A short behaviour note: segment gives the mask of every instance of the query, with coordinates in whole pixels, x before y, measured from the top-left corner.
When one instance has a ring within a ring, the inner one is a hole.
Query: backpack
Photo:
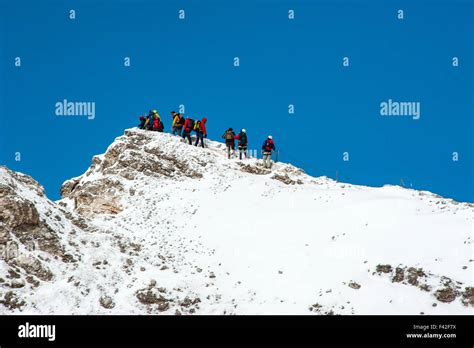
[[[264,151],[271,152],[273,149],[273,140],[267,139],[265,143],[264,149],[266,150]]]
[[[178,125],[184,125],[185,120],[184,116],[180,115],[179,118]]]
[[[225,140],[227,141],[234,140],[234,135],[232,131],[228,130],[227,132],[226,130],[225,136]]]
[[[202,129],[200,127],[201,123],[201,120],[200,122],[199,120],[195,122],[193,128],[193,130],[198,132]]]
[[[240,135],[239,143],[242,145],[246,145],[247,143],[247,137],[246,133],[243,133],[243,131]]]
[[[190,118],[189,120],[189,124],[188,128],[189,130],[193,130],[194,128],[195,121],[194,120]]]
[[[172,119],[172,123],[174,126],[178,126],[180,121],[180,119],[179,115],[174,115],[174,117]]]

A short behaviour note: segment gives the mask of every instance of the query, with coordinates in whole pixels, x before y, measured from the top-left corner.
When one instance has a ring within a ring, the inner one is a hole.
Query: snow
[[[172,135],[129,129],[129,134],[145,134],[150,139],[138,151],[145,157],[149,149],[158,148],[167,155],[186,160],[190,168],[203,174],[202,178],[148,176],[140,172],[133,181],[115,174],[103,174],[96,166],[80,177],[80,184],[109,177],[119,181],[124,187],[121,203],[125,210],[116,215],[98,214],[86,221],[96,229],[94,233],[78,230],[73,235],[69,220],[56,221],[44,215],[50,208],[48,202],[25,187],[20,187],[20,195],[34,202],[41,215],[62,234],[64,245],[75,242],[74,252],[81,254],[81,261],[71,266],[50,262],[55,280],[43,283],[36,289],[19,291],[31,303],[16,313],[29,314],[129,314],[158,313],[137,300],[136,293],[156,280],[157,286],[166,288],[167,296],[176,300],[164,314],[174,314],[185,297],[200,297],[198,314],[314,314],[307,308],[316,303],[337,314],[473,314],[472,309],[457,299],[451,303],[438,302],[433,294],[443,276],[462,283],[462,287],[474,285],[472,237],[473,233],[473,205],[448,200],[430,193],[393,186],[375,188],[336,182],[325,177],[314,178],[287,164],[276,163],[271,174],[259,175],[242,171],[239,162],[257,167],[261,160],[251,159],[240,161],[226,158],[224,144],[206,140],[207,149],[188,146]],[[374,273],[377,264],[420,268],[431,274],[427,281],[434,288],[430,293],[407,284],[392,282],[388,275]],[[275,173],[301,180],[302,184],[288,185],[272,178]],[[112,298],[115,305],[111,310],[100,307],[99,298],[106,295]],[[130,141],[128,136],[120,136],[110,145],[108,151],[118,144]],[[120,250],[120,243],[140,245],[139,252],[128,246],[126,253]],[[74,205],[71,199],[66,198],[60,201],[70,210]],[[352,289],[347,285],[352,281],[361,285],[360,289]],[[0,169],[0,182],[7,180],[7,174]],[[107,264],[93,265],[104,260]]]

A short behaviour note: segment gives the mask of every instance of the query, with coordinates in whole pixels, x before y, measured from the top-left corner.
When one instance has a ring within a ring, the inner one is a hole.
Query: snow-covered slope
[[[449,200],[430,193],[390,186],[375,188],[339,183],[324,177],[315,178],[288,164],[276,163],[271,172],[263,169],[259,160],[227,160],[223,144],[207,141],[207,149],[189,146],[173,135],[130,129],[110,145],[105,154],[94,157],[92,165],[84,175],[65,182],[61,189],[63,198],[55,203],[49,201],[31,178],[0,167],[0,206],[9,206],[11,201],[30,201],[38,213],[38,224],[48,226],[61,252],[40,249],[25,251],[29,256],[38,258],[52,272],[50,277],[40,279],[14,258],[0,261],[0,299],[8,296],[0,310],[4,313],[27,313],[84,314],[88,313],[133,314],[147,313],[256,314],[472,314],[474,300],[473,247],[473,205]],[[26,243],[18,239],[16,229],[28,231],[29,225],[11,223],[19,218],[12,211],[10,221],[0,209],[0,245],[3,234],[22,247]],[[23,281],[27,276],[36,282]]]

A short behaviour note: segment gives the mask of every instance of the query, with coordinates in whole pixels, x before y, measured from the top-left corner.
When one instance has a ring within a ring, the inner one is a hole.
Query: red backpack
[[[273,141],[272,139],[267,139],[265,147],[265,151],[269,151],[268,152],[272,151],[274,142]]]

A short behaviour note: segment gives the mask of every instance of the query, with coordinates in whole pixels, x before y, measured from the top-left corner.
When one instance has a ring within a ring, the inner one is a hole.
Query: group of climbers
[[[207,118],[204,117],[200,120],[194,120],[189,117],[185,118],[182,114],[172,111],[171,114],[172,121],[171,134],[182,137],[184,142],[186,140],[192,145],[191,133],[195,131],[196,139],[193,145],[197,146],[200,144],[204,149],[204,138],[207,138],[207,130],[206,128]],[[245,129],[241,129],[237,135],[232,128],[228,128],[221,137],[225,140],[228,158],[235,157],[235,141],[238,141],[239,159],[242,160],[243,156],[248,159],[248,137]],[[164,132],[164,125],[157,111],[158,110],[150,110],[147,116],[140,116],[140,123],[137,127],[140,129]],[[263,164],[265,168],[271,168],[272,164],[271,159],[272,151],[276,151],[276,148],[271,134],[264,142],[262,146]]]
[[[247,150],[248,145],[248,141],[247,134],[245,129],[241,129],[240,133],[236,135],[233,130],[233,128],[228,128],[222,136],[226,143],[227,154],[229,159],[231,158],[231,154],[235,157],[235,140],[239,141],[238,142],[239,155],[239,159],[242,160],[242,155],[244,154],[246,159],[248,157]]]
[[[247,158],[248,139],[247,134],[245,129],[241,129],[240,134],[235,134],[232,128],[228,128],[222,136],[226,143],[227,154],[229,159],[231,158],[231,154],[235,157],[235,140],[238,140],[239,159],[242,160],[243,155]],[[272,164],[271,159],[272,151],[276,150],[272,135],[269,135],[262,145],[263,162],[264,168],[271,168]]]
[[[230,160],[231,156],[235,156],[235,140],[238,140],[239,158],[241,161],[244,154],[246,159],[248,156],[247,150],[248,146],[248,139],[247,134],[245,129],[241,129],[240,134],[235,134],[232,128],[228,128],[222,136],[226,143],[227,155]],[[272,151],[276,151],[275,144],[271,135],[269,135],[262,145],[263,163],[264,167],[270,169],[272,165],[271,159]]]
[[[157,111],[158,110],[150,110],[147,116],[142,115],[139,119],[140,120],[140,124],[138,126],[139,129],[151,130],[154,131],[163,132],[164,130],[164,125]]]
[[[206,124],[207,120],[205,117],[200,120],[194,120],[188,117],[186,118],[180,113],[173,111],[171,112],[172,124],[172,134],[182,137],[185,142],[186,138],[192,145],[191,133],[195,131],[196,137],[195,146],[198,146],[200,141],[201,146],[204,147],[204,140],[207,136]],[[140,123],[138,126],[139,129],[156,131],[160,132],[164,132],[164,125],[157,111],[158,110],[150,110],[148,116],[139,116]]]

